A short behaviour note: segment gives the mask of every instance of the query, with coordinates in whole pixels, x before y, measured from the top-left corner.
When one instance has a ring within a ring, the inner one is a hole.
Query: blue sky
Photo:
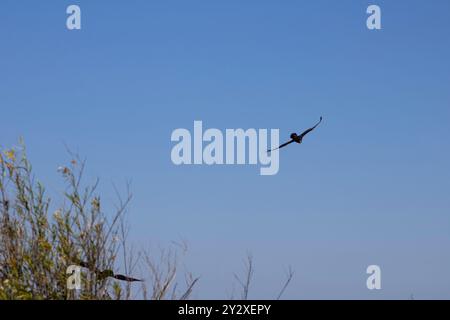
[[[34,1],[2,0],[0,7],[0,146],[16,146],[19,135],[24,137],[37,174],[53,194],[62,185],[56,168],[68,159],[64,143],[88,158],[88,178],[101,177],[107,200],[114,198],[111,186],[131,179],[134,197],[130,213],[131,237],[136,246],[165,245],[174,240],[187,239],[190,250],[183,263],[201,279],[195,298],[226,298],[232,288],[233,273],[241,271],[246,252],[252,252],[255,262],[255,279],[250,298],[271,298],[277,295],[289,264],[296,272],[284,298],[371,298],[450,298],[450,197],[450,139],[450,44],[450,3],[446,1],[259,1]],[[280,172],[274,176],[260,176],[256,166],[174,166],[170,160],[171,132],[178,127],[192,129],[194,120],[202,120],[206,128],[279,128],[282,139],[315,123],[322,114],[325,122],[299,146],[291,146],[280,153]],[[69,31],[65,28],[67,5],[79,4],[82,11],[82,31]],[[382,269],[382,291],[367,290],[365,268],[374,263]],[[369,31],[366,27],[367,5],[378,4],[382,11],[382,31]]]

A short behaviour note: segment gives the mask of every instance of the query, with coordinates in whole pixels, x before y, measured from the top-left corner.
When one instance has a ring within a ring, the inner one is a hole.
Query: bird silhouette
[[[97,273],[98,278],[101,280],[106,279],[104,278],[110,277],[114,278],[118,280],[130,282],[141,282],[142,280],[127,276],[120,274],[114,274],[114,272],[112,270],[108,269],[106,270],[104,270]]]
[[[142,282],[143,280],[127,276],[120,274],[115,274],[112,270],[108,269],[104,270],[100,270],[96,268],[90,268],[90,267],[87,262],[81,261],[78,264],[82,267],[86,268],[94,272],[97,276],[97,280],[103,280],[109,277],[114,278],[118,280],[130,282]]]
[[[317,124],[310,128],[306,130],[299,135],[296,133],[292,133],[290,136],[291,140],[290,140],[287,142],[282,144],[278,147],[274,149],[270,150],[267,151],[270,152],[271,152],[275,150],[280,149],[294,142],[298,143],[298,144],[302,143],[303,138],[309,133],[315,129],[322,121],[322,116],[321,116],[319,121]]]

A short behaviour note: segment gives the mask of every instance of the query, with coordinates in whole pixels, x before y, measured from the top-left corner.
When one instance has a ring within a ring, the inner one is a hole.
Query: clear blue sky
[[[110,186],[131,179],[134,198],[130,211],[131,237],[137,247],[152,244],[164,246],[172,240],[187,239],[190,249],[184,265],[201,277],[196,298],[226,298],[232,287],[233,273],[241,271],[246,252],[253,252],[256,271],[250,298],[272,298],[277,294],[289,264],[297,272],[285,298],[409,298],[450,298],[450,59],[450,2],[446,0],[424,1],[196,1],[35,1],[1,0],[0,11],[0,146],[16,146],[19,135],[24,137],[38,177],[49,186],[49,193],[56,192],[61,184],[56,168],[68,159],[64,143],[88,158],[88,178],[101,177],[107,201],[115,197]],[[177,128],[192,128],[194,120],[202,120],[207,128],[279,128],[282,139],[316,122],[320,114],[325,117],[321,127],[305,139],[304,145],[282,149],[278,176],[261,176],[255,166],[174,166],[170,160],[171,132]],[[65,26],[67,5],[80,4],[82,11],[82,31],[68,31]],[[367,5],[378,4],[382,10],[382,31],[369,31],[365,25]],[[366,266],[376,264],[382,268],[382,290],[374,292],[366,289]]]

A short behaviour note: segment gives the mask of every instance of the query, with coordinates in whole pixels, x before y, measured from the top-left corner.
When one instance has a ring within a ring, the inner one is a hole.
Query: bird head
[[[296,140],[296,138],[299,136],[295,133],[292,133],[290,136],[291,139]]]

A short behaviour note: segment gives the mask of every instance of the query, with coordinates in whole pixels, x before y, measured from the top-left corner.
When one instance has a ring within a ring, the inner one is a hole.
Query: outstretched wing
[[[100,274],[104,272],[105,271],[101,271],[93,266],[84,261],[80,260],[79,260],[75,263],[78,265],[84,268],[89,269],[89,271],[94,272]],[[109,270],[104,270],[107,272],[113,273]]]
[[[119,274],[115,274],[117,275],[112,276],[116,279],[124,281],[131,282],[144,281],[139,279],[134,278]]]
[[[138,279],[119,274],[114,274],[113,271],[109,269],[101,271],[97,269],[95,269],[96,275],[97,273],[98,280],[103,280],[107,278],[108,277],[112,277],[118,280],[130,282],[144,281],[139,279]],[[78,264],[82,267],[86,268],[91,269],[87,262],[81,261],[79,261]]]
[[[299,135],[300,140],[306,135],[310,132],[314,130],[322,121],[322,117],[321,115],[319,122],[314,126],[304,131],[304,132]]]
[[[266,151],[270,153],[271,152],[275,150],[280,149],[288,145],[293,142],[295,141],[293,140],[291,140],[281,145],[277,148],[270,150]]]

